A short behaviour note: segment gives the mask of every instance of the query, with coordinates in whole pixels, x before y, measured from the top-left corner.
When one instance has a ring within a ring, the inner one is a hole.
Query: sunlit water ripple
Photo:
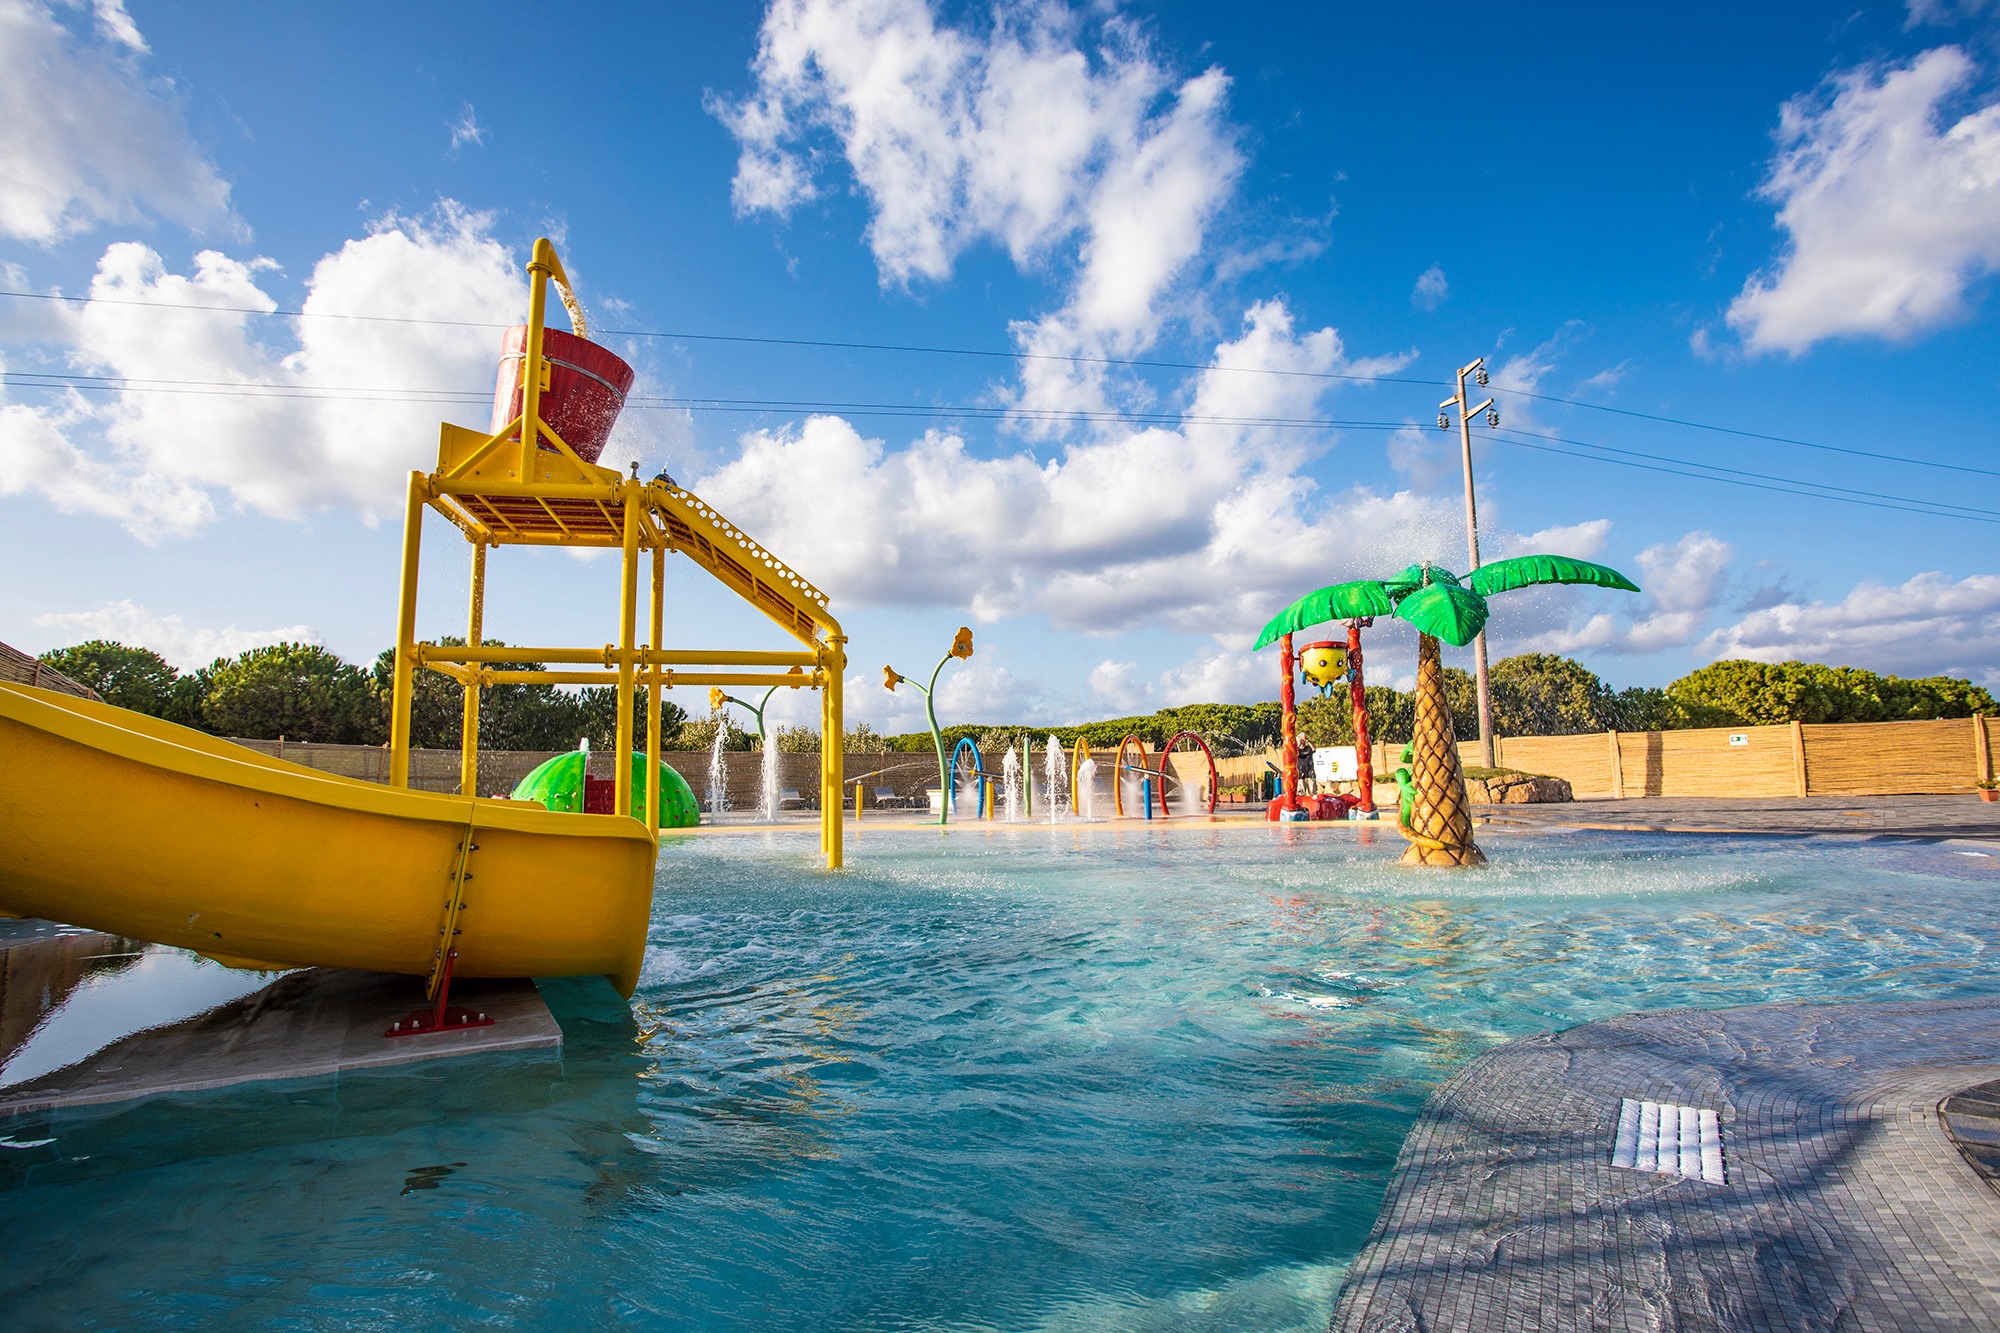
[[[595,981],[546,985],[568,1039],[562,1062],[502,1058],[180,1098],[0,1127],[20,1148],[0,1154],[0,1317],[18,1327],[631,1325],[679,1329],[1317,1330],[1373,1218],[1401,1139],[1430,1088],[1495,1041],[1635,1009],[1809,998],[1929,998],[1994,992],[2000,861],[1938,847],[1605,835],[1495,838],[1491,870],[1450,876],[1397,868],[1393,839],[1336,833],[1037,829],[867,834],[842,876],[817,874],[809,835],[684,839],[666,848],[644,977],[630,1014]]]

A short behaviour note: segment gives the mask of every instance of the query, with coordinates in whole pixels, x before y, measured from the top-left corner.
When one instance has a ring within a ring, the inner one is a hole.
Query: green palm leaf
[[[1484,596],[1460,587],[1454,582],[1434,582],[1409,594],[1397,603],[1394,614],[1420,630],[1456,646],[1463,646],[1477,635],[1487,619],[1488,611]]]
[[[1625,576],[1610,567],[1554,555],[1533,555],[1492,562],[1473,572],[1467,584],[1475,592],[1485,596],[1529,586],[1553,584],[1590,584],[1637,592],[1639,588]]]
[[[1262,631],[1253,650],[1260,650],[1285,634],[1328,621],[1390,615],[1393,607],[1382,581],[1360,580],[1325,587],[1303,597],[1272,619]]]

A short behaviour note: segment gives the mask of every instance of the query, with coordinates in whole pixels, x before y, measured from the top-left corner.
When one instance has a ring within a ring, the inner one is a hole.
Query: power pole
[[[1450,429],[1449,409],[1456,407],[1462,448],[1469,567],[1468,574],[1480,567],[1469,420],[1484,412],[1489,427],[1498,427],[1499,415],[1491,397],[1475,407],[1468,408],[1467,376],[1476,374],[1476,386],[1487,387],[1489,378],[1482,357],[1457,370],[1457,394],[1440,404],[1438,423],[1440,429]],[[1486,636],[1483,628],[1474,640],[1478,722],[1482,765],[1488,769],[1496,767],[1488,673],[1488,658]]]

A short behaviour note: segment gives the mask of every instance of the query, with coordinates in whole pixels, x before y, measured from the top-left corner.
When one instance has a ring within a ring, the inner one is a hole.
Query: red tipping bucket
[[[549,369],[548,385],[539,397],[539,416],[586,462],[597,462],[635,377],[632,368],[612,352],[585,339],[551,328],[544,328],[542,350]],[[525,359],[527,325],[513,327],[504,334],[490,431],[497,433],[522,412],[521,369]]]

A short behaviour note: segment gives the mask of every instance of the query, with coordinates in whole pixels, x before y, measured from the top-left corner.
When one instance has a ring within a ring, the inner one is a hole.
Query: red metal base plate
[[[384,1032],[384,1037],[427,1035],[493,1025],[494,1021],[482,1011],[459,1006],[448,1006],[443,1009],[429,1008],[414,1011]]]

